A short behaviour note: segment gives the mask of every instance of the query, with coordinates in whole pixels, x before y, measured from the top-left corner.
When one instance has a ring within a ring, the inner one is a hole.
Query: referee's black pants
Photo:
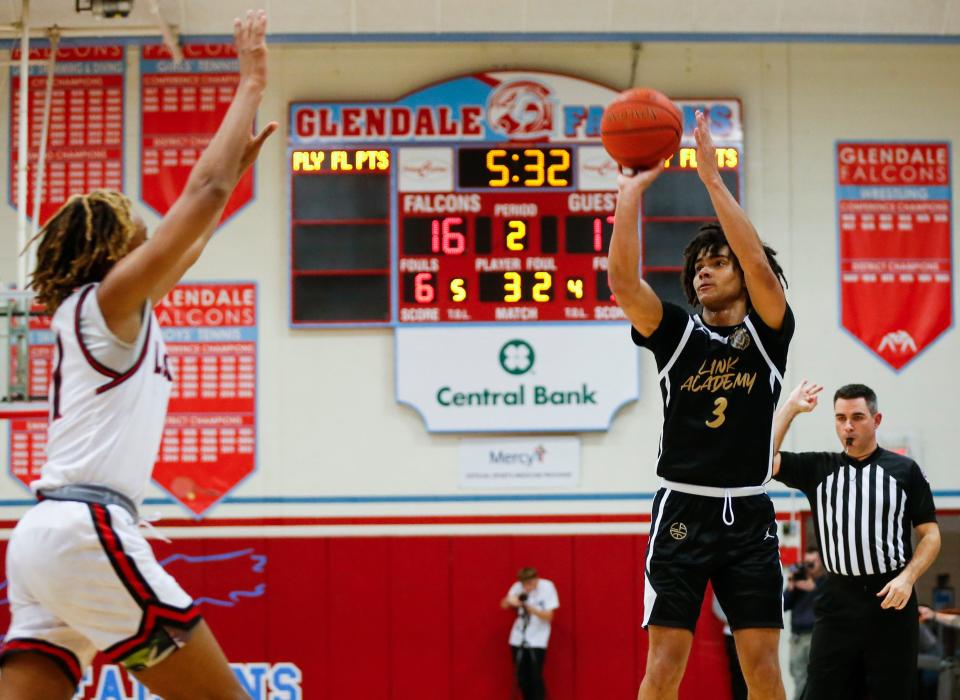
[[[915,591],[903,610],[881,609],[877,594],[887,582],[900,572],[873,576],[847,577],[829,574],[816,607],[816,620],[812,637],[805,700],[911,700],[914,696],[916,683],[919,624],[917,599]]]

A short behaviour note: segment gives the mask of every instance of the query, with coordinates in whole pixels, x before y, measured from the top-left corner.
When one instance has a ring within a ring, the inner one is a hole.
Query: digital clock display
[[[480,193],[447,202],[440,196],[427,196],[426,203],[459,204],[462,211],[429,217],[401,211],[399,223],[400,319],[410,321],[576,320],[621,318],[621,313],[606,284],[606,258],[611,237],[615,196],[611,193],[582,194],[553,191],[526,194],[521,192]],[[400,201],[412,209],[424,203],[419,196]],[[570,214],[570,208],[596,210],[591,212]]]
[[[560,188],[571,188],[573,184],[573,152],[571,148],[555,147],[532,147],[528,148],[460,148],[458,155],[458,185],[462,189],[511,188],[525,189]]]
[[[582,153],[570,146],[559,148],[516,149],[460,148],[458,154],[460,191],[451,193],[402,193],[398,199],[399,322],[528,321],[611,320],[624,318],[607,281],[607,258],[613,230],[616,193],[612,191],[582,191],[558,184],[562,166]],[[702,221],[714,220],[714,211],[698,179],[694,149],[685,147],[667,161],[665,171],[649,190],[643,204],[644,273],[664,299],[683,303],[679,282],[680,252]],[[726,147],[717,150],[723,179],[736,197],[739,192],[739,152]],[[544,181],[538,187],[526,189],[496,184],[533,168],[539,182],[541,161]],[[554,165],[554,186],[547,185],[548,171]],[[677,203],[684,205],[677,217]]]

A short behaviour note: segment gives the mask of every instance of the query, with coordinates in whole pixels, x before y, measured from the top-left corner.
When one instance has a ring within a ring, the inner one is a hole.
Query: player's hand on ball
[[[665,162],[660,162],[657,166],[648,170],[631,170],[620,167],[618,174],[618,183],[621,195],[641,195],[659,176],[663,171],[665,166]]]
[[[789,402],[797,412],[809,412],[814,410],[818,404],[819,395],[823,388],[823,386],[803,380],[791,393],[788,399]]]

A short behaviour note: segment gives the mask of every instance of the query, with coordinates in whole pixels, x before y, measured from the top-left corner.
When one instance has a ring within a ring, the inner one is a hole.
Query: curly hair
[[[725,247],[730,249],[729,256],[736,269],[742,273],[742,269],[736,256],[729,244],[722,228],[718,223],[710,222],[700,226],[698,234],[692,239],[683,252],[684,263],[681,275],[681,285],[688,303],[692,306],[697,306],[699,302],[693,282],[696,276],[696,260],[703,255],[711,256],[716,254]],[[783,270],[776,258],[776,251],[768,245],[763,244],[768,263],[784,288],[788,286]],[[748,291],[747,296],[748,306],[750,302]]]
[[[88,283],[102,280],[117,261],[129,251],[130,241],[138,229],[133,219],[131,202],[124,194],[108,190],[94,190],[85,195],[72,195],[46,223],[31,242],[39,239],[36,268],[31,275],[30,286],[36,293],[36,298],[51,314],[78,287]]]

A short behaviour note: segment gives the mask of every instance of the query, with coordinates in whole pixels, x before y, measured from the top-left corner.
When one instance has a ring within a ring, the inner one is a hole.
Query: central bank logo
[[[523,375],[532,369],[535,359],[535,353],[531,345],[523,340],[515,339],[507,342],[501,347],[499,354],[499,361],[502,368],[507,372],[513,375]]]

